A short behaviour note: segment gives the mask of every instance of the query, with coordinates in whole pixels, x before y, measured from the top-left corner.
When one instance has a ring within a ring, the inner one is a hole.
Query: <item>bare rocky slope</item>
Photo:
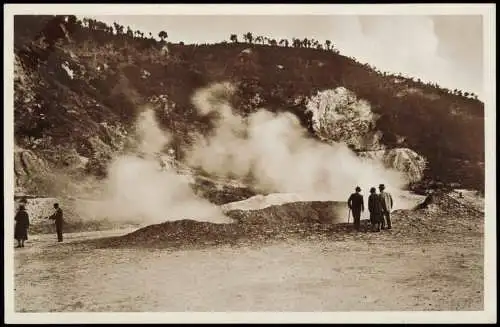
[[[423,180],[441,183],[459,183],[461,187],[482,189],[484,182],[484,104],[466,92],[445,89],[401,76],[383,73],[330,50],[312,48],[307,45],[281,46],[250,43],[230,43],[185,45],[156,40],[118,25],[110,26],[91,20],[80,21],[73,16],[15,16],[15,142],[24,152],[16,152],[16,182],[18,187],[28,193],[43,193],[36,188],[41,184],[52,185],[53,179],[45,173],[45,166],[72,176],[90,175],[101,176],[106,174],[106,162],[117,152],[130,150],[134,145],[128,136],[131,127],[143,105],[153,106],[163,127],[173,132],[172,144],[180,161],[184,158],[183,148],[192,141],[192,132],[209,133],[212,125],[211,117],[200,117],[190,101],[194,90],[214,82],[229,81],[238,87],[231,101],[243,116],[263,106],[272,111],[289,111],[297,116],[313,137],[325,140],[315,127],[308,103],[322,92],[342,87],[353,93],[358,100],[367,102],[377,119],[369,124],[361,121],[331,136],[333,140],[349,142],[353,134],[367,131],[376,139],[351,145],[360,152],[385,150],[384,154],[372,153],[389,164],[399,166],[423,176]],[[64,187],[45,190],[55,196]],[[414,157],[408,152],[393,149],[410,149],[422,157]],[[419,163],[424,159],[428,162],[424,170]],[[39,183],[29,183],[35,174]],[[418,89],[420,92],[404,92],[409,89]]]

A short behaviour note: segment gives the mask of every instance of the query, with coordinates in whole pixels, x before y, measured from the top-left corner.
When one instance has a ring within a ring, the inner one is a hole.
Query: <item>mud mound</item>
[[[217,224],[206,222],[202,222],[191,220],[178,220],[147,226],[124,236],[105,239],[100,242],[100,246],[105,247],[112,247],[142,245],[145,246],[151,245],[158,246],[173,247],[195,245],[205,245],[234,242],[246,235],[245,230],[241,225],[232,223],[230,224]]]
[[[171,221],[142,228],[132,233],[122,236],[91,241],[98,248],[121,247],[184,248],[199,248],[227,244],[231,245],[258,244],[264,241],[281,239],[286,240],[297,238],[339,240],[353,237],[363,242],[378,238],[408,243],[437,242],[450,239],[463,240],[471,236],[483,234],[484,215],[458,202],[447,194],[435,194],[432,203],[426,209],[410,210],[395,210],[392,215],[393,229],[379,233],[369,233],[370,226],[365,214],[362,218],[360,233],[354,232],[352,224],[345,224],[346,203],[341,202],[323,201],[297,202],[275,205],[256,210],[230,210],[225,213],[235,222],[226,224],[217,224],[192,220],[183,220]]]
[[[463,205],[468,207],[474,209],[479,212],[484,213],[485,207],[485,200],[483,196],[478,192],[473,190],[460,189],[456,189],[451,192],[447,193],[449,197]]]
[[[456,217],[484,217],[484,207],[482,208],[475,203],[470,203],[466,201],[462,201],[452,192],[436,192],[428,196],[426,200],[428,205],[421,205],[417,206],[417,210],[421,210],[428,213],[432,212],[436,214],[441,214],[445,213],[451,216]]]
[[[311,202],[297,202],[287,203],[280,205],[275,205],[256,210],[234,210],[226,212],[226,215],[241,223],[248,224],[271,225],[280,224],[278,225],[297,224],[312,224],[316,223],[325,224],[329,224],[341,221],[342,214],[346,212],[346,204],[342,202],[322,201],[313,201]]]
[[[331,194],[318,194],[296,193],[270,193],[266,195],[260,194],[246,199],[225,204],[220,207],[226,212],[234,210],[257,210],[266,208],[272,206],[282,205],[288,203],[310,202],[319,201],[334,201]]]
[[[206,245],[227,244],[236,244],[248,240],[262,240],[279,237],[285,238],[290,234],[304,234],[308,231],[325,231],[335,225],[331,224],[339,220],[335,212],[346,204],[336,202],[304,202],[290,203],[278,206],[273,206],[258,210],[234,210],[226,213],[228,217],[234,219],[234,223],[224,224],[217,224],[192,220],[184,220],[170,221],[159,224],[147,226],[127,235],[100,240],[96,243],[98,247],[123,247],[132,246],[175,247],[197,247]]]
[[[394,229],[391,231],[394,238],[400,237],[405,240],[410,240],[420,242],[437,242],[444,240],[456,239],[462,241],[471,236],[484,234],[484,214],[472,207],[466,205],[455,200],[449,193],[441,192],[436,192],[427,199],[427,205],[422,205],[413,210],[397,210],[393,212],[392,218]]]

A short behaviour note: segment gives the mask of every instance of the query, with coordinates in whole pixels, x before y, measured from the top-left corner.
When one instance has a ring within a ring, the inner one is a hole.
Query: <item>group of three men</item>
[[[385,191],[385,185],[380,183],[379,188],[380,193],[376,194],[376,188],[372,187],[370,190],[370,194],[368,198],[368,208],[370,215],[370,220],[373,230],[378,232],[382,229],[388,229],[392,229],[391,218],[391,211],[393,207],[393,200],[391,194]],[[360,194],[361,188],[357,186],[354,193],[348,198],[348,205],[349,209],[352,213],[354,222],[354,226],[356,230],[360,230],[360,222],[361,214],[364,210],[364,202],[363,195]]]

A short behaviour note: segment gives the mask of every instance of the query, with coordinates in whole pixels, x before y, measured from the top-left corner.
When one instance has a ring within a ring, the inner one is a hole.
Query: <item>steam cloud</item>
[[[274,113],[261,109],[245,118],[235,113],[229,102],[230,95],[235,91],[234,86],[228,83],[221,83],[199,90],[193,97],[193,103],[201,115],[216,115],[215,131],[208,137],[199,135],[195,143],[187,152],[187,164],[217,176],[250,180],[253,186],[264,192],[285,193],[291,198],[299,198],[303,201],[345,201],[356,185],[360,185],[366,195],[369,188],[384,183],[394,196],[399,207],[405,206],[402,188],[406,182],[403,174],[394,170],[386,169],[380,161],[360,158],[343,143],[326,144],[310,138],[295,116],[290,113]],[[153,110],[146,110],[140,116],[135,127],[139,153],[117,156],[108,167],[108,177],[105,183],[105,200],[96,206],[86,206],[88,212],[120,221],[158,223],[170,220],[189,219],[219,223],[232,222],[223,213],[222,208],[196,196],[190,186],[189,177],[178,174],[172,170],[162,170],[160,164],[161,152],[170,143],[170,135],[160,129],[156,121]]]
[[[308,194],[309,198],[345,201],[356,185],[361,186],[367,194],[369,187],[384,183],[393,194],[397,194],[406,182],[402,174],[396,171],[386,169],[379,161],[359,159],[344,143],[326,144],[310,139],[296,117],[290,113],[281,113],[277,114],[261,109],[245,118],[235,113],[228,101],[228,96],[235,90],[231,84],[221,83],[198,91],[192,99],[200,114],[216,113],[218,117],[214,133],[206,138],[201,137],[188,154],[188,164],[202,169],[212,174],[226,177],[253,178],[256,187],[268,192],[275,192]]]
[[[137,123],[136,134],[138,138],[140,155],[125,155],[115,158],[108,168],[108,177],[105,184],[106,192],[106,200],[100,210],[100,214],[113,219],[125,220],[133,222],[139,220],[144,223],[158,223],[170,220],[189,219],[219,223],[231,222],[229,218],[225,217],[220,208],[203,199],[196,196],[189,185],[189,179],[168,170],[161,170],[159,162],[159,155],[161,151],[169,142],[170,136],[161,130],[155,119],[153,110],[147,110],[140,115]]]

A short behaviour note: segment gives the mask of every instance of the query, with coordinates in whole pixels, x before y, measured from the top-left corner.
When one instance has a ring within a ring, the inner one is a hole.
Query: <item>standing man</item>
[[[60,208],[58,203],[55,203],[54,206],[55,212],[50,216],[47,218],[55,221],[56,231],[58,239],[58,243],[63,241],[63,213],[61,208]]]
[[[387,229],[391,229],[392,227],[391,221],[391,217],[390,217],[393,205],[393,201],[392,197],[390,193],[384,191],[385,189],[385,185],[380,183],[379,187],[380,195],[382,201],[383,211],[382,229],[385,229],[385,223],[387,223]]]
[[[352,193],[347,201],[349,209],[352,211],[354,223],[355,230],[359,230],[360,226],[360,222],[361,212],[364,211],[364,202],[363,197],[360,193],[361,189],[358,185],[355,189],[355,193]]]
[[[380,194],[376,194],[376,188],[371,186],[370,190],[370,194],[368,198],[368,207],[370,214],[370,219],[372,226],[372,231],[380,232],[381,226],[383,222],[383,209],[382,200]]]

